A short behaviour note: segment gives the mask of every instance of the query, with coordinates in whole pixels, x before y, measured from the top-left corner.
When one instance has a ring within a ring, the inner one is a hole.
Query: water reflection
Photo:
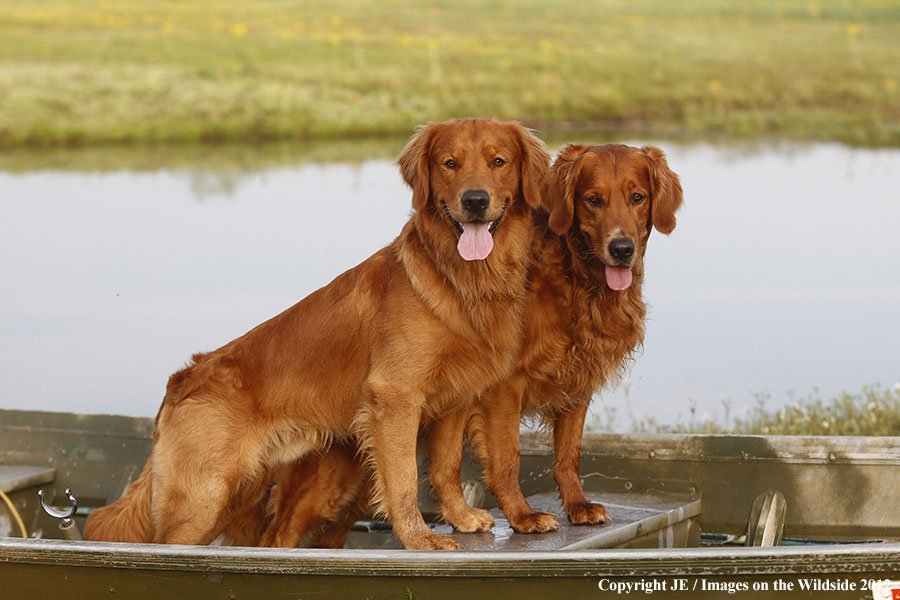
[[[390,242],[408,217],[410,195],[387,157],[350,164],[298,164],[288,152],[275,161],[214,170],[207,168],[75,172],[58,170],[0,172],[2,276],[5,292],[0,299],[0,380],[5,391],[0,406],[152,416],[157,410],[167,376],[195,351],[214,349],[280,311]],[[629,428],[631,417],[653,416],[661,423],[687,418],[691,401],[699,413],[722,414],[721,398],[731,398],[733,413],[752,401],[756,392],[770,391],[775,407],[790,389],[804,394],[817,386],[825,396],[876,382],[891,385],[900,379],[900,315],[900,239],[894,231],[900,212],[896,191],[900,151],[851,149],[834,145],[790,145],[763,148],[663,144],[684,184],[686,203],[672,236],[653,235],[648,248],[645,296],[651,305],[645,347],[626,383],[597,402],[598,415],[614,407],[619,428]]]

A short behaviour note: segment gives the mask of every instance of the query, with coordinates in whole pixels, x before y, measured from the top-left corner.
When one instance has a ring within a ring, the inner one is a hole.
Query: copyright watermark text
[[[884,580],[846,577],[832,578],[800,578],[754,579],[742,580],[738,579],[691,577],[687,578],[674,577],[670,578],[650,578],[631,580],[623,579],[601,578],[598,583],[599,591],[612,592],[618,595],[644,594],[648,595],[657,592],[700,592],[712,591],[736,594],[743,592],[794,591],[822,592],[845,591],[873,592],[873,598],[880,598],[880,592],[887,586],[897,586],[900,591],[900,582]]]

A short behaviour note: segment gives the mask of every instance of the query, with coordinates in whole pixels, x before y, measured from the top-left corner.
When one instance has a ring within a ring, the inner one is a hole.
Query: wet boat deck
[[[589,500],[604,504],[610,515],[610,521],[604,525],[574,526],[567,521],[558,497],[550,492],[528,496],[529,503],[536,511],[551,512],[560,516],[560,531],[538,534],[518,534],[513,531],[499,509],[491,510],[496,526],[488,533],[454,533],[451,526],[444,524],[433,527],[437,533],[450,534],[461,546],[463,550],[478,551],[523,551],[578,550],[602,548],[655,547],[686,547],[694,523],[701,511],[701,501],[698,495],[650,491],[644,492],[619,492],[587,493]],[[353,532],[347,543],[346,548],[402,548],[399,542],[386,531]]]

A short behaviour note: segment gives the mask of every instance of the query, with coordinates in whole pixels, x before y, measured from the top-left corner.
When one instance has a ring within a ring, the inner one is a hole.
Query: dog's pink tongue
[[[463,259],[469,261],[485,259],[490,253],[493,247],[493,238],[490,232],[488,223],[466,223],[462,224],[463,232],[459,239],[457,247],[460,255]]]
[[[607,283],[610,288],[617,291],[621,291],[627,289],[632,283],[633,278],[631,269],[626,267],[617,267],[605,266],[605,274]]]

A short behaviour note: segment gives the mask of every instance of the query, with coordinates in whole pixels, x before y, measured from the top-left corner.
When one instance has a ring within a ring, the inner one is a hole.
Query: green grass
[[[596,130],[659,136],[775,136],[835,140],[864,145],[900,145],[900,6],[894,1],[764,0],[740,3],[707,0],[509,1],[459,0],[426,4],[405,0],[219,2],[207,0],[177,2],[0,0],[0,147],[215,141],[255,141],[408,135],[416,124],[455,116],[479,115],[518,119],[547,131]]]
[[[768,409],[767,404],[772,398],[767,394],[757,394],[756,404],[745,408],[742,415],[731,415],[731,402],[723,400],[725,411],[724,423],[706,415],[698,419],[694,403],[690,407],[690,418],[687,423],[677,422],[673,425],[661,425],[652,418],[644,418],[632,422],[632,429],[637,432],[780,435],[900,436],[900,384],[886,389],[878,385],[866,386],[861,392],[853,394],[845,392],[827,400],[822,399],[817,391],[803,398],[790,397],[786,407],[779,409]],[[607,426],[597,421],[590,426],[595,430],[609,430],[615,423],[615,414],[606,414]]]

